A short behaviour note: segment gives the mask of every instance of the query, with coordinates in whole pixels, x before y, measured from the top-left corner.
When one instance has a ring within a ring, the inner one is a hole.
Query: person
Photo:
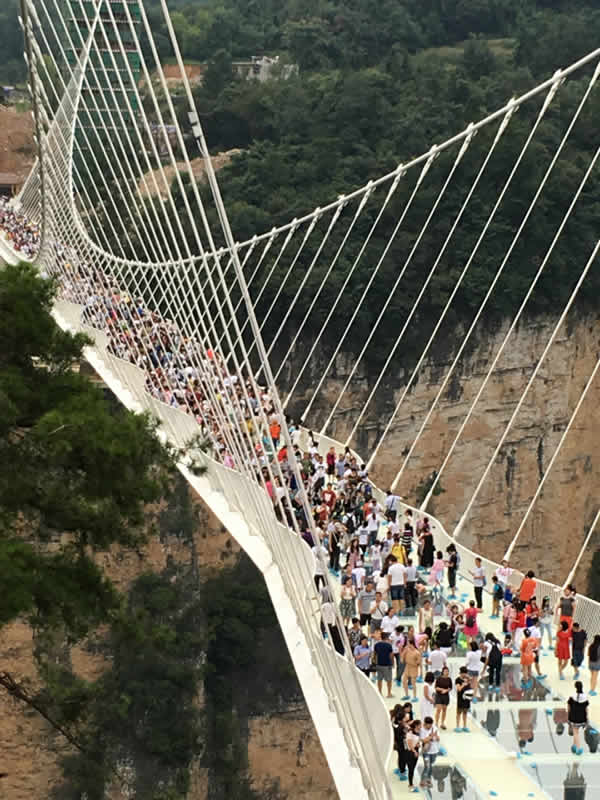
[[[427,659],[427,663],[436,679],[441,675],[443,668],[447,663],[447,654],[440,649],[437,639],[431,644],[431,650]]]
[[[387,698],[393,698],[391,690],[392,684],[393,650],[392,646],[389,640],[389,634],[385,633],[381,633],[381,640],[374,645],[375,661],[377,676],[377,685],[379,693],[382,694],[382,688],[384,680],[387,686]]]
[[[402,611],[404,603],[405,579],[405,566],[398,561],[396,557],[392,555],[388,569],[389,590],[393,608],[396,613]]]
[[[448,658],[451,654],[454,637],[452,629],[446,621],[441,621],[438,627],[436,638],[436,642],[439,647],[440,651],[444,653]]]
[[[402,651],[401,657],[404,664],[403,681],[404,695],[403,700],[411,700],[408,691],[409,680],[414,693],[416,686],[416,682],[422,662],[422,654],[416,645],[414,639],[409,636],[405,645]]]
[[[500,617],[500,605],[504,597],[504,589],[499,580],[496,574],[492,576],[492,613],[490,619],[495,619]]]
[[[415,609],[417,605],[417,591],[416,587],[417,579],[417,569],[414,565],[412,559],[408,558],[405,568],[405,587],[404,592],[405,600],[405,604],[407,611]]]
[[[559,600],[557,607],[557,611],[559,615],[559,623],[566,621],[570,632],[571,629],[576,605],[576,594],[575,587],[569,584],[565,589]]]
[[[465,612],[464,621],[463,632],[469,643],[476,637],[479,632],[477,621],[477,616],[480,612],[480,608],[476,607],[475,601],[471,600],[468,607]]]
[[[507,560],[502,560],[501,564],[496,570],[495,574],[498,579],[498,583],[502,586],[503,590],[505,590],[508,584],[508,582],[513,571],[509,564]]]
[[[574,679],[579,679],[579,670],[584,659],[586,640],[587,642],[587,632],[580,627],[579,623],[574,622],[572,626],[572,633],[571,637],[572,645],[572,665],[574,668]]]
[[[395,615],[393,607],[389,607],[387,613],[383,618],[381,624],[381,628],[382,632],[386,632],[391,637],[400,622],[399,618]]]
[[[534,571],[529,570],[526,574],[521,583],[519,590],[519,598],[521,602],[527,604],[535,594],[536,588],[536,583]]]
[[[436,679],[435,686],[435,723],[442,730],[446,730],[446,715],[449,704],[449,699],[452,688],[452,681],[449,669],[446,664],[442,669],[441,675]]]
[[[434,689],[435,677],[433,672],[429,671],[425,674],[423,689],[423,695],[420,704],[420,715],[422,719],[434,715],[435,705],[435,698]]]
[[[418,788],[414,786],[414,773],[418,761],[421,745],[420,730],[421,732],[421,724],[420,720],[414,720],[409,724],[405,739],[406,751],[405,756],[408,775],[408,786],[410,790],[418,792]]]
[[[390,713],[391,722],[394,736],[394,749],[397,753],[397,767],[394,771],[400,778],[400,780],[407,780],[406,769],[406,745],[405,740],[409,722],[409,716],[405,708],[401,704],[396,704]]]
[[[485,666],[488,668],[488,686],[489,690],[498,693],[500,692],[501,674],[503,659],[503,655],[500,647],[500,643],[492,634],[489,641],[491,645],[487,653]]]
[[[328,632],[331,642],[338,653],[343,655],[345,651],[343,640],[337,626],[336,613],[335,605],[332,601],[329,591],[325,590],[324,600],[321,605],[321,628],[324,632]]]
[[[467,667],[462,666],[459,671],[459,675],[456,679],[455,683],[457,699],[456,720],[455,732],[469,732],[467,725],[467,715],[470,709],[471,700],[473,696],[473,691],[467,671]]]
[[[478,688],[478,684],[482,663],[482,654],[478,645],[475,641],[471,641],[469,648],[466,654],[466,665],[467,673],[470,679],[474,695],[473,694],[473,702],[477,702],[477,700],[474,696]]]
[[[352,570],[352,582],[355,587],[358,592],[363,588],[366,575],[366,569],[364,565],[364,562],[360,560],[356,562],[356,566]]]
[[[535,651],[537,647],[537,640],[532,637],[530,631],[527,627],[524,631],[520,647],[520,660],[522,675],[522,681],[527,686],[532,679],[532,668],[535,658]]]
[[[320,544],[312,546],[312,551],[315,557],[315,569],[314,578],[316,589],[319,590],[320,586],[325,584],[325,565],[328,553],[324,546]]]
[[[565,620],[561,620],[556,637],[557,642],[555,651],[558,662],[559,677],[561,681],[566,679],[563,673],[570,659],[570,643],[571,633],[568,622]]]
[[[386,498],[384,504],[386,516],[390,522],[394,522],[396,519],[398,506],[401,500],[401,498],[397,495],[389,488],[386,493]]]
[[[445,563],[442,551],[437,550],[436,556],[432,565],[428,580],[429,585],[433,587],[434,594],[441,593]]]
[[[449,588],[449,598],[456,598],[456,582],[459,563],[459,557],[455,546],[452,542],[446,549],[448,555],[447,562],[447,576]]]
[[[431,602],[432,601],[426,600],[423,605],[419,610],[418,617],[418,629],[419,633],[423,633],[427,627],[433,629],[434,623],[434,614]]]
[[[482,595],[486,580],[485,571],[483,567],[481,558],[477,557],[475,560],[475,565],[474,569],[470,571],[473,581],[474,592],[476,604],[478,609],[482,609],[483,603]]]
[[[583,749],[581,746],[581,730],[587,726],[588,722],[588,713],[589,701],[583,690],[583,686],[581,681],[575,681],[575,693],[569,697],[567,703],[568,717],[568,721],[573,733],[573,745],[570,750],[575,754],[579,755],[583,754]]]
[[[404,633],[404,626],[398,625],[390,638],[394,652],[394,658],[396,665],[396,685],[401,686],[403,670],[405,665],[402,660],[402,651],[406,643],[406,637]]]
[[[359,670],[368,677],[370,673],[371,650],[369,646],[368,639],[365,635],[362,635],[361,639],[358,645],[355,646],[353,652],[355,663]]]
[[[590,673],[590,696],[597,696],[596,687],[597,686],[598,674],[600,671],[600,635],[596,634],[591,644],[588,649],[588,662]]]
[[[329,532],[328,548],[330,557],[329,564],[330,570],[336,573],[338,573],[340,569],[340,555],[342,531],[338,523],[333,523]]]
[[[352,617],[352,625],[348,631],[348,635],[351,651],[354,652],[354,648],[359,644],[363,637],[363,633],[360,626],[359,619],[356,617]]]
[[[423,789],[432,787],[432,770],[439,753],[439,733],[434,723],[432,716],[428,715],[423,720],[420,733],[423,747],[422,751],[424,763],[424,768],[422,772],[420,785]]]
[[[552,650],[552,630],[554,615],[549,596],[545,596],[542,601],[542,605],[540,611],[539,623],[541,634],[540,646],[543,645],[544,632],[547,634],[548,642],[548,650]]]
[[[376,598],[373,582],[368,580],[367,582],[366,588],[359,592],[357,598],[358,610],[361,627],[370,624],[371,618],[371,607]]]
[[[433,565],[434,557],[434,549],[433,534],[430,527],[429,519],[428,516],[424,517],[419,538],[419,546],[421,555],[420,562],[422,569],[428,569]]]
[[[346,578],[341,589],[340,614],[346,627],[350,626],[350,622],[356,613],[356,589],[352,581]]]
[[[388,605],[382,598],[381,592],[376,592],[374,601],[371,605],[369,613],[371,618],[370,623],[371,632],[381,627],[382,620],[388,611]]]
[[[405,562],[407,562],[409,557],[412,550],[413,534],[413,528],[411,523],[409,521],[405,522],[401,537],[401,544],[403,548],[405,556]]]

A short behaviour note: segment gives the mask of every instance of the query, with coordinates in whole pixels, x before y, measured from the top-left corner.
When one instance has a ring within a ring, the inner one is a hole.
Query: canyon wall
[[[465,544],[493,559],[500,560],[523,518],[600,354],[600,324],[597,315],[575,312],[563,326],[528,393],[461,530],[460,538]],[[512,562],[559,583],[566,579],[598,507],[600,474],[600,377],[592,385],[515,546]],[[523,321],[513,333],[439,481],[443,492],[432,498],[428,508],[451,532],[459,521],[497,445],[555,325],[557,317],[539,316]],[[439,469],[510,325],[508,320],[496,329],[479,335],[476,346],[463,356],[404,470],[397,492],[414,504],[420,482]],[[382,489],[387,488],[403,464],[418,431],[451,364],[464,332],[459,329],[421,370],[410,389],[372,467],[371,477]],[[411,374],[399,353],[390,368],[386,386],[379,390],[378,403],[365,418],[351,445],[366,459],[379,440]],[[370,390],[373,379],[359,371],[326,433],[344,443]],[[337,362],[307,422],[318,431],[351,369],[353,359],[346,355]],[[295,399],[294,414],[304,407],[319,376],[319,363],[305,379],[303,395]],[[581,592],[585,590],[593,545],[600,543],[599,530],[577,572],[576,581]]]

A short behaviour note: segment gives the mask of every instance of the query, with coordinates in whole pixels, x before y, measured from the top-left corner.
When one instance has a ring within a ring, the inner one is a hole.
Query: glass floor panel
[[[523,770],[554,800],[597,800],[600,796],[600,764],[571,762],[560,764],[551,764],[527,765]]]
[[[421,795],[431,800],[481,800],[482,796],[463,772],[456,766],[435,764],[433,768],[430,788],[421,788]],[[420,779],[421,770],[419,766],[415,778],[415,786]]]
[[[524,754],[554,754],[571,755],[572,737],[567,720],[567,708],[555,708],[548,714],[544,708],[533,708],[495,709],[489,705],[485,708],[476,706],[472,707],[473,716],[507,751],[514,752],[519,751]],[[581,745],[585,754],[598,752],[600,741],[600,735],[593,727],[587,726],[581,738]]]
[[[515,702],[524,701],[550,701],[563,699],[546,684],[534,679],[528,687],[524,688],[521,684],[521,672],[520,665],[515,663],[503,666],[501,672],[500,694],[488,692],[488,678],[486,672],[480,677],[479,689],[476,695],[478,699],[494,702],[494,700],[507,700]]]

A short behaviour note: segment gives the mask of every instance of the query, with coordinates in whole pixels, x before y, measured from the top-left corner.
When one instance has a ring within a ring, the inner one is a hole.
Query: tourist
[[[497,575],[492,575],[492,613],[490,619],[495,619],[500,617],[500,607],[504,597],[504,588],[500,583]]]
[[[423,520],[419,536],[419,542],[420,564],[422,569],[429,569],[433,565],[434,557],[434,546],[433,535],[427,515]]]
[[[460,667],[459,676],[456,678],[455,685],[457,697],[456,720],[455,732],[469,732],[467,725],[467,715],[470,709],[471,701],[473,697],[473,691],[468,673],[467,674],[467,667]]]
[[[569,630],[571,629],[576,606],[576,593],[575,589],[572,585],[568,585],[564,590],[560,598],[556,609],[559,616],[559,623],[564,621],[567,622]]]
[[[429,716],[433,717],[435,708],[435,694],[434,689],[435,677],[432,671],[428,671],[425,676],[423,687],[423,695],[420,702],[420,717],[424,719]]]
[[[421,732],[421,724],[420,720],[413,720],[410,724],[405,737],[405,742],[406,748],[405,757],[408,776],[408,786],[410,790],[418,792],[418,788],[414,786],[414,773],[418,761],[421,745],[420,730]]]
[[[413,528],[410,522],[405,522],[404,527],[402,531],[401,538],[401,544],[404,551],[405,559],[406,564],[410,556],[412,550],[413,536]]]
[[[522,675],[522,683],[527,686],[532,679],[532,668],[535,658],[535,651],[537,648],[537,640],[531,637],[531,633],[529,629],[525,629],[520,647],[520,660]]]
[[[539,623],[541,634],[541,638],[540,645],[543,645],[544,632],[547,634],[548,644],[548,649],[551,650],[553,645],[552,636],[552,631],[554,616],[554,612],[552,608],[549,596],[545,596],[542,601],[542,605],[540,610]]]
[[[410,722],[410,715],[402,705],[396,704],[390,713],[391,722],[394,736],[394,748],[397,753],[397,767],[394,771],[402,781],[407,780],[406,769],[406,736]]]
[[[474,695],[477,691],[478,687],[478,683],[482,665],[482,653],[478,645],[475,641],[471,641],[466,656],[466,667],[468,676],[469,676]],[[477,698],[473,695],[473,702],[477,702]]]
[[[561,620],[556,637],[556,654],[558,665],[559,676],[560,680],[565,680],[565,677],[563,673],[570,659],[570,646],[571,632],[567,620]]]
[[[404,605],[405,583],[405,578],[406,570],[405,566],[392,555],[389,566],[387,571],[389,591],[393,608],[396,613],[402,611]]]
[[[431,649],[428,657],[427,658],[427,663],[435,678],[437,678],[441,675],[443,668],[447,663],[447,654],[441,650],[437,639],[431,643]]]
[[[356,601],[357,591],[352,581],[347,579],[346,578],[341,590],[340,609],[340,615],[345,626],[349,627],[351,619],[356,616]]]
[[[358,612],[361,626],[370,625],[371,617],[371,608],[376,599],[376,594],[373,583],[372,581],[367,581],[366,588],[359,592],[357,598]]]
[[[376,592],[375,599],[371,605],[369,613],[370,613],[370,620],[371,632],[378,630],[381,626],[382,621],[388,610],[388,605],[382,598],[381,592]]]
[[[478,635],[479,631],[477,620],[477,615],[480,613],[481,609],[475,605],[475,601],[471,600],[468,607],[465,612],[464,617],[464,625],[462,630],[469,644]]]
[[[359,644],[364,635],[360,625],[359,619],[357,617],[353,617],[351,626],[348,630],[348,635],[350,646],[351,651],[354,652],[355,647]]]
[[[586,642],[587,640],[587,632],[580,627],[579,623],[574,622],[572,626],[572,634],[571,638],[572,644],[572,665],[574,668],[574,679],[579,679],[579,671],[584,659]]]
[[[432,770],[440,750],[439,741],[439,734],[434,722],[431,714],[423,718],[420,732],[420,736],[422,743],[422,754],[424,762],[424,768],[422,772],[420,785],[423,789],[432,787]]]
[[[504,591],[508,585],[509,580],[514,570],[509,566],[509,562],[506,560],[502,560],[501,565],[496,569],[495,574],[498,580],[498,582],[502,587]]]
[[[422,663],[422,654],[416,645],[415,641],[408,636],[407,641],[402,651],[401,657],[404,664],[403,681],[404,695],[403,700],[411,700],[408,691],[409,681],[414,693],[416,689],[416,683]]]
[[[501,675],[503,660],[503,654],[500,648],[500,643],[492,634],[488,634],[489,638],[486,636],[490,646],[487,650],[485,666],[488,670],[488,690],[500,693]]]
[[[450,674],[449,667],[444,664],[441,674],[435,681],[435,723],[442,730],[446,730],[446,716],[449,704],[450,693],[452,689],[452,681]]]
[[[584,754],[581,745],[581,730],[587,727],[588,721],[588,713],[589,701],[583,690],[583,686],[581,681],[575,681],[575,693],[569,697],[567,704],[569,725],[573,732],[573,745],[570,750],[575,754],[580,755]]]
[[[386,614],[383,618],[380,626],[382,631],[386,633],[391,637],[400,623],[400,619],[395,613],[393,607],[390,606]]]
[[[386,518],[391,522],[395,522],[396,519],[398,506],[401,500],[399,496],[394,493],[389,488],[386,493],[386,498],[384,504]]]
[[[387,687],[387,698],[393,698],[391,690],[392,686],[393,649],[389,639],[389,634],[382,632],[380,641],[376,643],[374,647],[376,672],[377,674],[377,685],[379,693],[382,694],[382,690],[383,682],[385,682]]]
[[[371,661],[371,650],[369,646],[368,639],[364,634],[360,640],[359,644],[354,647],[353,653],[356,666],[365,676],[369,677]]]
[[[588,649],[588,664],[590,672],[590,696],[597,696],[596,688],[598,679],[598,674],[600,671],[600,635],[596,634],[591,644]]]
[[[417,583],[417,569],[414,565],[412,559],[408,558],[405,568],[405,589],[404,593],[405,599],[405,604],[407,613],[411,612],[417,607],[417,591],[416,587]]]
[[[446,549],[448,556],[446,563],[447,565],[447,574],[449,589],[449,597],[452,598],[456,597],[456,583],[459,564],[459,557],[455,546],[452,542]]]
[[[526,605],[535,594],[536,588],[536,582],[534,572],[529,570],[526,574],[521,583],[518,594],[519,594],[519,600]]]
[[[441,595],[445,563],[442,551],[437,550],[436,556],[432,565],[428,580],[429,585],[433,588],[434,595]]]
[[[424,602],[418,613],[418,633],[424,633],[427,627],[433,630],[434,624],[434,611],[430,600],[426,599]]]
[[[477,608],[481,610],[483,606],[482,594],[486,581],[485,571],[483,567],[481,558],[477,557],[475,559],[475,565],[474,569],[470,571],[473,581],[474,592]]]

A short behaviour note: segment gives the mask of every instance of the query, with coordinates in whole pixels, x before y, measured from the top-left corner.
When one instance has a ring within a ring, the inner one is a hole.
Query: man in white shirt
[[[381,631],[389,634],[391,642],[393,646],[393,637],[396,627],[400,624],[400,620],[395,614],[393,608],[389,608],[387,613],[382,620],[381,625]]]
[[[498,581],[502,586],[505,590],[513,570],[509,565],[508,561],[503,560],[500,566],[496,569],[495,573],[498,579]]]
[[[371,619],[371,632],[381,629],[382,620],[388,614],[388,605],[382,598],[381,592],[376,592],[376,599],[371,605],[370,611]]]
[[[405,600],[407,608],[411,608],[416,609],[417,603],[417,591],[416,587],[417,577],[417,568],[413,563],[412,559],[409,558],[406,567],[404,568],[405,582]]]
[[[445,652],[440,649],[438,645],[434,643],[428,658],[427,662],[436,679],[440,677],[444,666],[447,664],[447,656]]]
[[[387,518],[392,522],[396,520],[398,505],[401,499],[398,495],[394,494],[390,488],[387,493],[385,501],[385,509]]]
[[[397,612],[402,610],[404,603],[405,571],[405,566],[396,560],[393,560],[388,569],[389,587],[391,600],[394,611]]]
[[[366,574],[366,571],[362,563],[364,562],[358,561],[356,565],[352,570],[352,581],[358,591],[362,590],[364,586],[364,582]]]
[[[432,770],[440,750],[439,739],[439,732],[431,717],[425,717],[422,723],[420,734],[420,738],[423,744],[423,751],[424,768],[422,772],[420,786],[424,788],[432,787]]]
[[[328,552],[323,545],[313,545],[312,550],[315,557],[315,569],[314,578],[317,591],[321,585],[325,584],[324,572],[327,558],[328,558]]]

